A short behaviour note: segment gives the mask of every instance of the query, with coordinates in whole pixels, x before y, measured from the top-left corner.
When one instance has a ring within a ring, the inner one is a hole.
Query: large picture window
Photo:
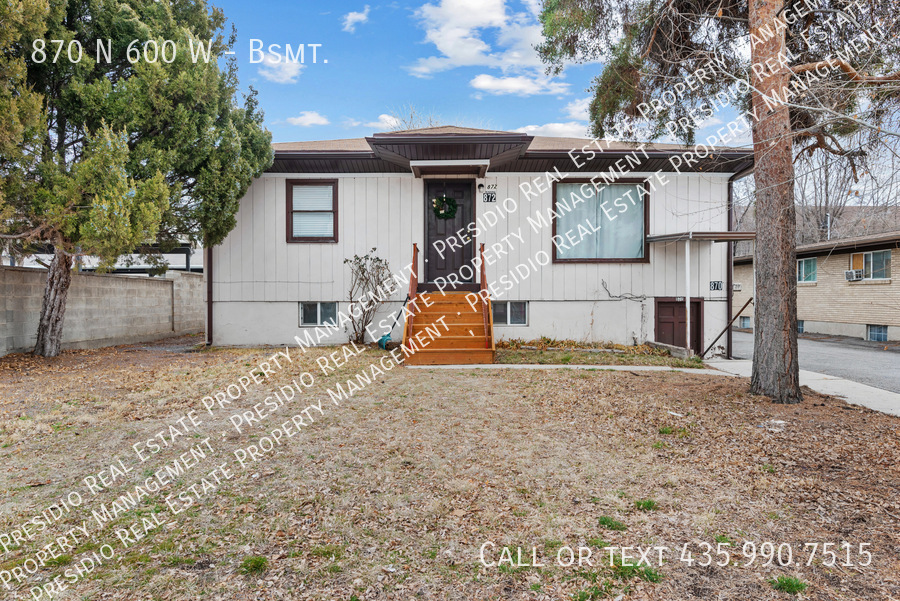
[[[336,180],[288,180],[286,193],[287,205],[287,242],[337,242],[337,191],[338,185]]]
[[[555,262],[646,262],[648,258],[648,247],[646,241],[648,214],[647,192],[645,182],[630,182],[599,186],[599,190],[589,182],[568,182],[555,184],[553,205],[556,216],[553,229],[553,257]]]

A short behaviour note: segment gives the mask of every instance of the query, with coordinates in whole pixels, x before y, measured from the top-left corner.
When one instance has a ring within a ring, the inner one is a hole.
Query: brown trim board
[[[285,186],[286,234],[286,243],[334,243],[338,242],[339,229],[338,210],[338,197],[339,179],[326,179],[286,179]],[[292,187],[295,185],[321,185],[324,184],[331,184],[333,189],[332,203],[333,221],[333,236],[329,237],[293,237],[292,216],[293,212],[292,205]]]
[[[644,203],[644,248],[643,257],[638,259],[603,258],[585,259],[561,259],[557,257],[557,248],[551,239],[552,255],[552,262],[561,264],[572,263],[650,263],[650,246],[648,238],[650,223],[650,184],[648,180],[643,178],[624,178],[615,180],[612,184],[643,184],[645,190]],[[555,180],[552,184],[552,211],[556,215],[557,197],[557,183]],[[593,183],[591,179],[568,179],[563,183]],[[557,219],[552,219],[552,236],[557,236]]]

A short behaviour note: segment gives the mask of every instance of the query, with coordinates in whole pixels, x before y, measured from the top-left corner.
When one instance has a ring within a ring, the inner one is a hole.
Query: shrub
[[[351,340],[360,344],[365,342],[366,328],[373,320],[377,310],[387,299],[386,291],[394,284],[390,281],[392,277],[388,262],[375,255],[376,248],[372,248],[368,253],[362,256],[354,255],[352,259],[345,259],[344,263],[350,265],[351,275],[349,297],[351,301],[361,303],[355,310],[350,312],[350,324],[352,329]]]

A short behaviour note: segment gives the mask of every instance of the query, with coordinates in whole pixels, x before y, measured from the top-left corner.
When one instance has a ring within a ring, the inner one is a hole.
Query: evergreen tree
[[[272,163],[271,136],[262,126],[263,117],[252,89],[241,106],[237,102],[237,66],[232,58],[220,65],[221,56],[234,45],[234,33],[226,40],[221,31],[226,21],[222,11],[201,0],[50,0],[42,27],[21,34],[18,41],[3,48],[27,70],[24,84],[15,88],[42,96],[43,126],[38,140],[22,137],[16,177],[5,183],[7,209],[6,236],[54,245],[34,352],[46,356],[58,355],[73,257],[82,254],[96,255],[104,268],[113,265],[119,256],[156,240],[170,245],[185,238],[211,246],[221,242],[234,225],[239,201],[254,178]]]

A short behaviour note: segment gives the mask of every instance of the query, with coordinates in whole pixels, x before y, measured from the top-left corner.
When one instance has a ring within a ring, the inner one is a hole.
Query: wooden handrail
[[[409,308],[404,329],[404,336],[403,343],[408,346],[408,341],[412,334],[412,330],[414,314],[417,299],[418,277],[418,248],[416,243],[413,243],[412,262],[411,266],[409,292],[408,295],[408,304]]]
[[[486,348],[491,349],[493,345],[492,334],[492,315],[489,315],[492,309],[489,300],[485,260],[484,255],[485,244],[481,242],[479,251],[480,253],[480,286],[483,309],[483,318],[485,333],[485,338]]]
[[[410,299],[414,299],[417,292],[418,280],[418,248],[416,243],[413,243],[412,263],[411,268],[409,293]]]

